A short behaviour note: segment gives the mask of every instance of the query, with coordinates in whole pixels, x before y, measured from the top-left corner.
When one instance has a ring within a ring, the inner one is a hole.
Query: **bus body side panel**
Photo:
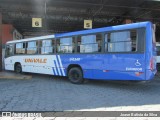
[[[137,72],[132,72],[118,71],[108,71],[104,72],[100,70],[94,70],[93,74],[96,75],[94,76],[93,80],[94,79],[98,80],[96,79],[110,80],[145,80],[144,77],[145,79],[145,74],[144,73],[139,75],[139,73]],[[94,74],[99,74],[97,75]]]
[[[104,63],[102,67],[102,71],[103,70],[101,74],[109,79],[114,80],[145,80],[145,58],[144,54],[105,54],[103,58]]]
[[[16,62],[20,63],[22,67],[22,71],[25,72],[37,73],[46,74],[62,76],[66,76],[62,62],[62,61],[59,55],[26,55],[22,56],[15,56],[9,57],[5,59],[5,69],[8,70],[14,70],[14,66]]]
[[[12,56],[10,57],[8,57],[4,59],[5,66],[5,70],[9,70],[14,71],[14,67],[13,58],[15,57]]]
[[[82,69],[84,77],[85,78],[93,79],[114,80],[145,80],[145,58],[144,54],[73,54],[75,55],[71,54],[65,55],[67,54],[63,54],[59,55],[45,55],[15,56],[10,57],[5,59],[5,66],[11,65],[13,67],[6,67],[6,70],[14,70],[14,66],[15,62],[17,62],[21,63],[22,67],[22,71],[27,72],[37,73],[55,75],[62,76],[66,76],[67,74],[67,69],[69,65],[79,65]],[[12,68],[13,69],[8,69],[8,68]]]
[[[67,72],[69,65],[79,65],[81,68],[83,73],[83,77],[86,78],[94,79],[93,71],[94,69],[98,70],[101,69],[102,65],[103,65],[103,61],[102,58],[98,57],[100,56],[96,54],[67,54],[69,55],[63,54],[65,55],[61,54],[60,56],[65,69],[65,73],[67,74]]]
[[[79,54],[71,55],[67,54],[69,55],[60,55],[64,66],[66,70],[70,64],[78,65],[82,67],[84,78],[94,79],[113,80],[145,80],[145,55],[143,54],[95,54]]]
[[[37,56],[39,55],[29,56],[13,56],[12,61],[10,62],[14,63],[12,65],[13,67],[15,62],[19,62],[22,66],[22,70],[25,72],[29,72],[47,74],[62,76],[66,76],[68,66],[72,64],[81,66],[82,70],[83,70],[84,78],[94,79],[113,80],[145,80],[144,72],[144,55],[142,54],[136,55],[138,54],[96,54],[98,55],[92,54],[88,54],[84,55],[80,54],[75,55],[71,54],[65,55],[60,54],[62,55],[43,55]],[[137,59],[141,66],[136,67]],[[143,73],[139,76],[136,75],[140,72],[141,72]]]

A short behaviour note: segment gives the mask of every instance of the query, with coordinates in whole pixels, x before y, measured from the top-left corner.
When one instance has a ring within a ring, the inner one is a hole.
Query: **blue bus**
[[[140,22],[138,23],[126,24],[122,25],[93,29],[59,34],[30,38],[19,40],[11,41],[6,43],[5,62],[5,69],[15,71],[19,73],[22,72],[27,72],[45,74],[55,75],[62,76],[67,76],[72,83],[79,84],[84,82],[84,79],[109,80],[128,80],[145,81],[153,79],[153,78],[157,71],[156,68],[156,46],[154,26],[151,22]]]

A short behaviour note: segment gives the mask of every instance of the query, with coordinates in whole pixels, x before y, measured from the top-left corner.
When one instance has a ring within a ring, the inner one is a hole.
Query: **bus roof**
[[[17,40],[9,41],[6,43],[11,43],[24,42],[28,41],[41,40],[46,39],[55,38],[55,35],[49,35],[45,36],[42,36],[30,38],[22,39]]]
[[[52,35],[43,36],[30,38],[23,39],[6,42],[8,43],[6,44],[11,43],[24,42],[28,41],[41,40],[49,39],[53,38],[57,38],[71,36],[81,35],[92,34],[100,32],[115,31],[128,29],[132,29],[136,28],[145,27],[148,25],[146,24],[151,24],[151,22],[147,21],[148,22],[144,22],[134,23],[121,25],[113,26],[108,27],[98,28],[87,30],[78,31],[65,33]]]
[[[148,25],[146,24],[151,24],[151,22],[147,21],[148,22],[143,22],[135,23],[127,24],[114,26],[106,27],[93,29],[89,30],[85,30],[72,32],[65,33],[59,34],[55,34],[55,36],[56,38],[69,36],[82,35],[88,34],[92,34],[100,32],[115,31],[123,30],[130,29],[138,28],[142,27],[146,27]]]

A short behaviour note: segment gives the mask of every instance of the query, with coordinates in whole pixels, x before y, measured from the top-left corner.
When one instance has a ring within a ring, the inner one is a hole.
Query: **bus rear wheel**
[[[17,73],[21,73],[22,71],[22,69],[21,64],[16,64],[15,67],[15,72]]]
[[[78,67],[74,67],[70,69],[68,73],[68,77],[71,83],[76,84],[80,84],[84,82],[82,70]]]

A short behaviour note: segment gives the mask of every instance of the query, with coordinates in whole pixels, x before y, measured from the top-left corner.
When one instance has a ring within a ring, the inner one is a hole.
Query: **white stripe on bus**
[[[57,58],[55,59],[57,70],[58,68],[58,73],[61,77],[60,66],[58,64]]]
[[[59,66],[60,69],[60,73],[62,74],[63,77],[62,69],[60,65],[60,60],[58,59],[58,55],[56,55],[57,62]]]
[[[53,63],[54,67],[53,65],[54,69],[54,72],[57,76],[57,71],[55,67],[54,61],[53,59]]]
[[[62,71],[63,76],[65,76],[65,75],[63,67],[60,56],[58,54],[59,64],[60,62],[60,67]]]

